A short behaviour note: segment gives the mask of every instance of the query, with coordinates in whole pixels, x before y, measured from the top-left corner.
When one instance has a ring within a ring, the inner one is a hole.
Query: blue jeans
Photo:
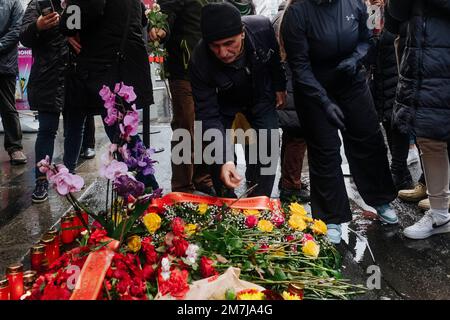
[[[36,163],[43,159],[48,155],[51,161],[53,156],[55,139],[58,130],[60,113],[44,112],[38,112],[38,117],[39,127],[35,144],[35,159]],[[45,176],[45,174],[41,173],[37,167],[35,169],[35,175],[36,179],[40,178]]]

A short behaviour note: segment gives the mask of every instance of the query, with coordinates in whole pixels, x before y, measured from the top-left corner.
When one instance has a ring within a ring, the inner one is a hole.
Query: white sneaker
[[[418,222],[413,225],[409,227],[405,228],[403,232],[405,236],[411,239],[424,239],[429,237],[435,234],[445,233],[450,232],[450,216],[445,220],[437,221],[429,210]]]
[[[418,150],[415,146],[414,148],[410,148],[408,153],[407,164],[408,166],[415,163],[419,161],[419,155]]]

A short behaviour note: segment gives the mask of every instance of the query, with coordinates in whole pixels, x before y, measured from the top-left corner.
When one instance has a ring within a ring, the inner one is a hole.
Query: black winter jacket
[[[294,91],[300,93],[302,97],[310,99],[320,106],[325,106],[332,103],[327,93],[328,88],[338,86],[347,80],[346,76],[342,77],[336,70],[337,65],[345,59],[351,57],[357,60],[359,66],[367,53],[371,34],[367,27],[367,20],[368,16],[366,6],[362,1],[342,0],[317,4],[317,1],[309,0],[296,0],[290,4],[285,13],[281,28],[281,35],[283,39],[288,61],[293,73],[293,83]]]
[[[395,35],[386,30],[383,30],[380,35],[379,39],[376,41],[374,59],[372,67],[372,74],[371,89],[374,101],[379,117],[381,121],[390,121],[395,98],[398,79],[398,69],[396,52],[394,44],[397,35]]]
[[[261,16],[246,16],[242,18],[246,35],[245,40],[246,51],[250,53],[250,60],[254,99],[252,105],[252,112],[264,112],[275,109],[276,99],[276,91],[286,91],[286,77],[284,68],[280,60],[279,47],[272,24],[268,18]],[[222,64],[214,55],[205,43],[201,40],[195,49],[190,64],[190,73],[193,95],[195,103],[195,112],[196,120],[202,121],[203,130],[212,129],[220,129],[225,140],[225,129],[222,122],[222,115],[233,116],[245,106],[231,104],[227,101],[233,101],[234,83],[225,73]]]
[[[20,0],[1,0],[0,3],[0,75],[17,75],[18,71],[18,52],[17,48],[19,40],[19,34],[23,13],[23,9]]]
[[[401,131],[415,134],[416,136],[443,141],[450,141],[450,0],[390,0],[388,7],[389,14],[400,22],[406,21],[408,25],[408,31],[405,50],[400,68],[400,73],[394,112],[394,122]]]
[[[32,110],[48,112],[61,112],[64,104],[64,74],[67,60],[68,50],[66,38],[60,33],[57,27],[48,30],[38,31],[36,22],[40,14],[37,7],[37,0],[32,0],[28,5],[23,18],[20,36],[20,42],[25,46],[31,48],[34,61],[31,69],[28,87],[28,99]],[[61,15],[62,9],[59,0],[52,0],[55,10]]]
[[[90,83],[98,83],[96,90],[98,92],[104,84],[113,88],[115,82],[122,81],[127,85],[133,86],[137,96],[136,104],[137,108],[151,105],[153,101],[153,95],[149,61],[143,37],[143,33],[148,23],[145,13],[145,7],[140,0],[68,0],[68,8],[71,4],[80,6],[81,12],[81,30],[70,30],[67,26],[67,20],[70,16],[67,11],[63,13],[60,24],[60,28],[63,34],[72,36],[79,32],[82,49],[75,62],[77,64],[76,71],[72,75]],[[123,53],[124,59],[121,65],[121,74],[112,71],[116,60],[125,30],[127,34]],[[103,103],[99,96],[95,94],[95,98],[91,97],[87,107],[94,110],[103,110]],[[130,10],[130,25],[126,31],[126,21]],[[73,94],[67,91],[68,96]]]

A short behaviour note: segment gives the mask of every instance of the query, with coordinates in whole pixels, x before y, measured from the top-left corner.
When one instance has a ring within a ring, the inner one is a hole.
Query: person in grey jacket
[[[19,34],[23,13],[23,9],[19,0],[0,0],[0,113],[5,133],[4,146],[10,157],[11,164],[15,165],[27,163],[27,159],[22,150],[22,133],[18,113],[15,106],[15,99],[16,79],[18,72],[18,50]]]

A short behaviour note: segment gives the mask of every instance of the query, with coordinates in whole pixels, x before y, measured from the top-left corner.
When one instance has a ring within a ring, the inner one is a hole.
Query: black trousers
[[[22,132],[19,119],[19,116],[15,106],[15,99],[16,77],[9,75],[0,75],[0,114],[5,133],[4,144],[5,150],[9,153],[23,149],[22,144]]]
[[[263,110],[255,111],[249,110],[243,113],[250,125],[256,132],[257,149],[244,145],[244,152],[246,160],[246,177],[247,187],[251,187],[257,185],[253,191],[247,197],[260,196],[265,196],[270,197],[272,192],[279,155],[279,149],[273,150],[272,146],[276,144],[275,140],[278,140],[278,146],[280,138],[279,133],[278,116],[274,107]],[[228,197],[236,197],[234,190],[226,189],[220,178],[220,171],[223,164],[213,164],[211,172],[214,187],[219,196]],[[222,115],[222,121],[225,129],[231,129],[235,117]],[[266,147],[267,155],[271,161],[263,161],[261,157],[260,148],[264,142]],[[264,169],[268,171],[274,167],[273,174],[264,173]],[[256,163],[252,163],[252,159],[256,159]]]
[[[85,124],[83,137],[82,148],[84,150],[88,148],[90,148],[94,149],[95,147],[95,120],[93,115],[89,115],[86,119]]]
[[[345,116],[346,131],[342,133],[345,151],[354,181],[364,201],[371,206],[377,206],[389,203],[396,198],[397,194],[394,187],[389,167],[386,147],[371,95],[362,70],[354,78],[338,82],[340,87],[327,88],[328,95],[341,109]],[[321,106],[299,92],[295,93],[297,109],[307,144],[310,175],[311,201],[313,218],[321,219],[328,224],[338,224],[351,221],[352,217],[347,193],[341,168],[340,141],[337,128],[328,121]]]
[[[385,129],[388,143],[392,158],[391,159],[391,166],[390,166],[395,186],[397,190],[408,188],[412,183],[412,178],[409,170],[407,164],[407,160],[409,152],[410,136],[407,134],[402,133],[394,126],[392,124],[390,117],[382,122]]]

